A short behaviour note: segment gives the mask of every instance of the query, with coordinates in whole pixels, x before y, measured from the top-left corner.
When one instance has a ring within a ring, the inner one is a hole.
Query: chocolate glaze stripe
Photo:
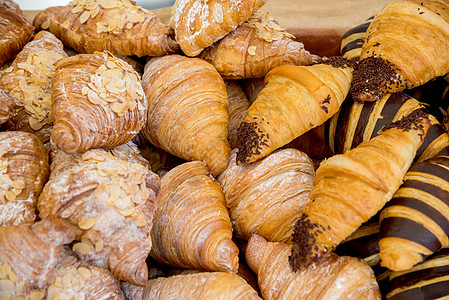
[[[330,121],[334,126],[335,130],[329,132],[328,142],[331,149],[334,153],[343,153],[344,147],[344,142],[346,139],[346,134],[348,123],[345,121],[349,118],[353,99],[347,98],[342,104],[338,113],[338,115],[334,115]]]
[[[425,268],[414,270],[414,269],[410,272],[408,272],[398,276],[389,276],[393,278],[391,282],[392,289],[395,289],[407,286],[411,286],[416,285],[425,280],[434,279],[443,276],[449,275],[449,265],[439,265],[432,267]]]
[[[350,114],[347,120],[347,127],[345,135],[345,138],[343,142],[343,148],[342,152],[344,152],[349,149],[351,149],[352,142],[354,138],[356,127],[357,122],[360,120],[362,111],[364,105],[360,103],[353,103],[353,104],[350,108]]]
[[[440,249],[442,245],[436,236],[432,232],[428,230],[420,224],[413,221],[409,219],[401,217],[389,217],[382,219],[379,234],[379,240],[384,238],[393,237],[399,238],[413,242],[427,248],[431,252],[435,252]],[[401,227],[396,225],[401,224]]]
[[[426,221],[424,216],[419,217],[420,221],[426,222],[428,226],[422,225],[431,231],[432,226],[433,228],[435,224],[444,232],[433,232],[435,236],[445,235],[446,240],[449,233],[449,221],[446,217],[433,207],[418,199],[402,197],[394,197],[388,204],[389,206],[384,208],[383,212],[386,212],[390,210],[390,208],[394,208],[392,213],[393,214],[402,207],[404,211],[412,209],[428,217],[430,219]],[[431,247],[431,245],[424,245],[427,249]],[[397,223],[396,226],[401,226],[401,223]],[[416,213],[415,215],[417,216],[420,214]],[[397,221],[400,222],[401,218]],[[416,234],[413,236],[417,236]]]
[[[335,250],[335,253],[342,256],[344,255],[357,257],[363,259],[367,258],[371,256],[379,253],[378,236],[378,232],[368,235],[359,237],[359,238],[350,241],[344,242],[337,246]]]
[[[438,164],[439,165],[442,167],[447,167],[449,170],[449,155],[442,155],[444,156],[440,156],[434,157],[430,159],[426,160],[426,163]]]
[[[373,20],[374,16],[368,18],[365,22],[357,26],[350,29],[346,32],[343,34],[342,39],[344,39],[356,33],[361,33],[366,32],[370,25],[372,20]]]
[[[445,148],[449,148],[449,140],[447,132],[441,125],[436,118],[429,114],[431,121],[432,126],[428,130],[424,140],[417,152],[418,161],[422,161],[439,153],[443,151],[449,151],[449,149],[443,149]]]
[[[367,125],[370,123],[374,122],[373,118],[370,117],[371,115],[375,110],[375,105],[378,103],[374,102],[364,102],[363,105],[362,110],[359,116],[357,124],[355,128],[355,131],[354,136],[352,140],[351,148],[355,148],[358,145],[363,142],[365,134],[366,129],[372,127]]]
[[[446,278],[439,282],[432,283],[428,283],[424,282],[422,286],[402,291],[402,292],[395,293],[395,290],[392,291],[391,294],[387,294],[386,299],[391,300],[413,300],[432,299],[436,299],[444,297],[449,295],[448,287],[449,285],[449,276]]]
[[[414,163],[405,176],[406,181],[411,177],[421,176],[422,180],[426,180],[432,183],[432,184],[440,186],[441,190],[441,186],[449,188],[449,168],[444,166],[431,163],[423,162]],[[442,193],[434,194],[435,196],[440,197],[448,197],[447,190],[446,193]],[[434,189],[428,189],[429,192]],[[449,200],[445,203],[449,204]],[[410,186],[409,184],[405,186]],[[441,198],[439,199],[445,199]]]

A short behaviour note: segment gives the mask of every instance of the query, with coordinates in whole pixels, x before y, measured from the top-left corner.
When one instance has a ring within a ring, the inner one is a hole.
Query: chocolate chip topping
[[[395,122],[393,122],[387,125],[382,128],[382,131],[392,128],[402,129],[403,131],[418,130],[422,132],[419,135],[423,138],[425,133],[424,131],[424,127],[421,120],[425,119],[429,120],[429,116],[428,112],[424,109],[417,109],[408,115]]]
[[[237,164],[244,163],[248,162],[251,156],[260,154],[261,146],[268,146],[267,142],[269,138],[268,134],[264,134],[262,130],[257,126],[257,122],[242,122],[238,128],[237,133],[239,144],[238,151],[236,157]]]
[[[356,67],[353,74],[354,76],[350,90],[350,93],[353,98],[358,101],[373,101],[378,100],[386,93],[396,91],[391,87],[395,87],[403,90],[409,87],[406,82],[406,80],[402,80],[398,72],[401,70],[387,60],[377,56],[376,54],[372,56],[368,57],[361,60]]]
[[[327,246],[321,252],[316,242],[316,236],[323,233],[325,231],[330,229],[330,227],[325,228],[320,224],[314,223],[308,219],[308,214],[303,213],[295,225],[292,237],[292,251],[289,257],[289,262],[294,273],[308,266],[318,260],[324,253],[328,252]]]
[[[323,64],[331,65],[332,67],[339,68],[343,68],[341,69],[348,68],[355,68],[356,64],[356,63],[341,56],[334,56],[336,57],[332,57],[324,59],[323,60]]]

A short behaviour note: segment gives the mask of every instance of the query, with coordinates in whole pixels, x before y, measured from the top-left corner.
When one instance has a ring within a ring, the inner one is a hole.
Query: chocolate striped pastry
[[[360,56],[362,49],[366,36],[366,32],[371,22],[374,17],[369,17],[366,21],[355,27],[349,30],[343,34],[340,48],[340,52],[343,57],[350,60],[357,62],[360,60]]]
[[[381,212],[380,219],[380,229],[379,242],[381,265],[395,271],[408,270],[428,256],[442,248],[449,248],[449,156],[441,156],[415,163],[406,174],[403,183],[390,201]]]
[[[388,293],[386,293],[386,299],[391,300],[429,299],[446,299],[449,295],[449,249],[447,248],[437,252],[428,258],[425,262],[417,265],[410,270],[402,272],[392,272],[389,276],[389,280],[390,288]]]
[[[394,94],[388,94],[378,101],[374,102],[360,102],[347,98],[343,103],[339,111],[326,124],[324,131],[325,139],[334,153],[343,153],[348,150],[354,148],[361,143],[369,140],[378,135],[380,130],[385,126],[409,114],[413,111],[419,109],[423,109],[424,105],[417,100],[403,93],[396,93]],[[423,142],[417,152],[415,160],[420,161],[439,155],[449,155],[449,137],[447,132],[434,116],[429,115],[431,122],[431,126]]]

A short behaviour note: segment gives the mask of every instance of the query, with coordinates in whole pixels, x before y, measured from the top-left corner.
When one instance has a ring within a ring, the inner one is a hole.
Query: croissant
[[[253,103],[256,99],[261,90],[264,88],[264,78],[248,78],[240,81],[242,86],[242,88],[247,97],[251,104],[252,103]]]
[[[396,92],[421,85],[436,77],[444,75],[449,72],[449,5],[446,1],[432,0],[421,1],[417,0],[397,1],[388,4],[374,17],[368,29],[366,38],[362,48],[359,65],[355,71],[350,93],[356,101],[373,101],[381,99],[384,94]]]
[[[135,5],[135,1],[125,0],[119,0],[109,1],[95,0],[87,2],[82,0],[74,0],[64,6],[57,6],[49,7],[36,15],[33,22],[37,30],[47,30],[51,32],[63,41],[65,45],[74,49],[79,53],[92,53],[107,50],[116,55],[157,56],[178,52],[179,47],[172,37],[173,34],[168,25],[164,24],[154,13]]]
[[[244,1],[216,0],[210,0],[202,2],[194,0],[177,0],[172,7],[170,22],[170,27],[175,31],[176,40],[179,44],[182,51],[188,56],[197,56],[205,48],[210,46],[215,42],[222,38],[252,16],[257,10],[265,4],[267,0],[250,0]]]
[[[239,126],[243,120],[250,105],[250,103],[247,97],[238,82],[234,80],[226,80],[225,82],[229,104],[228,108],[229,112],[229,128],[228,139],[231,149],[237,148],[238,146],[237,130]]]
[[[62,251],[63,245],[68,244],[74,240],[79,231],[77,228],[62,220],[56,219],[45,219],[30,225],[4,226],[0,227],[0,296],[3,299],[10,299],[21,296],[27,299],[43,299],[45,295],[41,292],[51,277],[53,271],[56,267]]]
[[[416,110],[424,108],[424,104],[404,93],[399,92],[392,94],[387,94],[378,101],[372,102],[359,102],[349,98],[344,101],[339,111],[330,119],[326,122],[324,132],[324,138],[333,152],[338,154],[343,153],[372,138],[378,135],[381,129],[389,124],[398,120]],[[421,145],[417,151],[415,160],[422,161],[438,155],[449,155],[449,137],[447,132],[444,128],[433,115],[429,115],[431,125]]]
[[[303,152],[292,148],[278,150],[261,160],[250,164],[237,165],[235,161],[236,155],[236,149],[231,152],[231,160],[226,170],[217,177],[222,187],[233,226],[237,236],[247,240],[255,233],[271,241],[289,242],[296,222],[299,217],[302,208],[308,201],[308,197],[315,174],[314,166],[310,158]]]
[[[153,244],[150,254],[156,261],[173,266],[214,271],[226,271],[237,272],[239,261],[239,250],[232,240],[232,229],[222,189],[218,181],[210,174],[210,170],[204,162],[194,161],[185,163],[170,170],[162,179],[162,187],[157,196],[157,209],[151,233]]]
[[[292,272],[289,263],[290,246],[284,243],[267,241],[262,237],[254,234],[249,241],[246,253],[246,259],[250,267],[257,275],[259,286],[264,299],[370,299],[381,299],[378,285],[373,272],[369,266],[361,260],[353,257],[345,256],[340,257],[333,253],[329,253],[313,265],[298,272]]]
[[[4,90],[24,103],[23,108],[19,109],[16,116],[12,118],[7,122],[6,127],[10,130],[19,130],[34,133],[46,144],[49,139],[52,126],[51,114],[52,108],[52,92],[51,88],[54,75],[55,65],[56,61],[61,59],[67,57],[62,42],[49,32],[41,31],[34,36],[33,40],[24,46],[11,65],[0,77],[0,88]]]
[[[155,279],[149,280],[145,288],[143,299],[162,299],[166,300],[171,299],[189,299],[193,300],[208,299],[221,299],[225,300],[238,299],[261,299],[253,288],[242,278],[238,275],[228,272],[203,272],[187,275],[178,275],[165,278],[161,277]]]
[[[446,248],[441,250],[430,256],[426,260],[407,271],[395,272],[391,272],[388,277],[390,287],[385,294],[385,298],[391,300],[426,299],[443,299],[449,296],[448,282],[449,268],[449,249]]]
[[[417,163],[413,164],[405,176],[403,183],[390,201],[382,211],[380,217],[379,254],[381,261],[381,265],[395,271],[401,271],[410,269],[426,257],[440,249],[449,247],[449,230],[446,226],[449,222],[448,204],[449,190],[449,156],[439,156]]]
[[[48,153],[42,142],[34,134],[18,131],[9,131],[5,132],[0,132],[0,218],[0,226],[10,226],[22,224],[32,224],[36,219],[38,213],[36,209],[37,200],[40,193],[49,176],[49,172]]]
[[[0,66],[12,58],[18,53],[29,40],[34,32],[34,28],[26,18],[17,3],[11,0],[0,0],[0,34],[2,37],[0,41]]]
[[[313,128],[323,123],[338,111],[349,90],[353,70],[351,62],[340,58],[330,58],[325,63],[308,66],[285,65],[274,68],[265,78],[265,86],[260,92],[257,98],[250,106],[243,122],[238,129],[239,149],[237,156],[237,163],[248,163],[256,161],[262,158]]]
[[[53,150],[50,179],[44,187],[38,201],[38,207],[41,218],[61,217],[83,230],[73,247],[74,252],[84,261],[98,267],[108,268],[119,279],[137,285],[144,285],[148,278],[147,265],[145,261],[150,251],[152,243],[150,236],[150,232],[155,209],[154,200],[160,186],[160,178],[148,169],[148,164],[143,165],[135,157],[140,154],[127,152],[137,151],[137,147],[122,145],[120,149],[96,149],[87,151],[82,154],[67,154],[60,150]]]
[[[52,87],[53,109],[52,113],[54,125],[51,134],[51,140],[52,144],[68,153],[82,152],[94,148],[108,148],[127,143],[139,132],[146,120],[147,112],[147,102],[140,81],[140,77],[129,64],[107,52],[97,52],[93,54],[81,54],[61,60],[57,63]]]
[[[146,64],[144,74],[142,78],[142,84],[149,104],[147,122],[141,131],[144,137],[149,140],[151,144],[187,161],[198,160],[206,162],[214,175],[218,175],[226,168],[231,151],[228,140],[229,117],[226,87],[223,79],[212,65],[198,58],[190,58],[178,55],[169,55],[163,57],[153,58]]]
[[[53,272],[48,284],[46,291],[47,299],[111,299],[124,300],[125,298],[119,281],[106,269],[84,264],[72,254],[63,254],[56,269]]]
[[[203,59],[211,63],[225,79],[262,78],[272,69],[277,66],[288,64],[297,65],[310,65],[319,61],[319,57],[308,52],[302,43],[295,41],[295,37],[287,32],[266,12],[265,14],[257,13],[252,16],[242,24],[211,46],[203,50],[198,57]]]
[[[0,125],[4,123],[13,117],[17,115],[17,110],[25,105],[21,102],[21,101],[7,93],[2,89],[0,89]]]
[[[362,50],[362,48],[366,38],[366,34],[367,30],[370,25],[372,20],[373,20],[374,16],[372,16],[364,21],[364,22],[350,29],[344,33],[341,39],[340,52],[343,57],[352,61],[359,62]]]
[[[420,144],[430,125],[427,112],[422,111],[415,111],[408,116],[385,127],[382,133],[368,141],[360,144],[355,148],[339,155],[335,155],[322,162],[317,170],[310,196],[310,202],[305,205],[293,233],[293,246],[290,262],[294,270],[302,269],[320,258],[325,253],[331,251],[341,242],[372,217],[392,198],[393,194],[399,187],[407,170],[411,165]]]

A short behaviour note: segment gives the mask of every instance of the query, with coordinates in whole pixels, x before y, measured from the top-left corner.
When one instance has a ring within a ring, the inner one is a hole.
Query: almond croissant
[[[10,299],[21,296],[27,299],[43,299],[43,289],[51,277],[53,272],[57,265],[63,249],[63,245],[71,243],[79,232],[77,228],[62,220],[56,219],[47,219],[37,222],[32,225],[23,225],[0,227],[0,297],[3,299]]]
[[[38,207],[41,218],[61,217],[84,231],[77,239],[77,243],[73,245],[73,250],[81,259],[99,267],[109,268],[116,277],[132,284],[144,285],[148,278],[147,265],[145,261],[150,251],[152,243],[150,233],[155,207],[154,202],[155,196],[160,186],[160,181],[158,176],[149,170],[148,164],[144,165],[137,161],[132,153],[125,155],[126,151],[136,151],[135,147],[121,150],[113,149],[105,150],[101,149],[89,150],[82,154],[67,154],[59,150],[52,156],[51,175],[39,198]]]
[[[147,62],[142,80],[142,85],[148,100],[148,120],[141,132],[153,145],[188,161],[197,160],[205,161],[214,175],[218,175],[226,168],[231,151],[228,140],[228,128],[229,124],[228,101],[225,83],[220,75],[212,65],[198,58],[190,58],[179,55],[168,55],[168,56],[153,58]]]
[[[278,242],[269,242],[257,235],[253,235],[249,241],[245,256],[249,266],[257,275],[260,290],[264,299],[268,300],[277,299],[356,299],[381,299],[380,291],[373,272],[369,266],[361,260],[353,257],[345,256],[338,256],[331,252],[314,264],[296,273],[292,271],[289,265],[290,245]]]
[[[225,194],[226,203],[236,235],[247,240],[254,233],[263,236],[266,240],[287,242],[291,240],[291,235],[296,222],[299,218],[302,207],[307,203],[315,173],[314,166],[310,158],[304,153],[298,150],[290,148],[291,149],[281,149],[258,161],[250,164],[236,165],[236,150],[232,150],[231,160],[227,168],[218,178]]]
[[[18,5],[13,0],[0,0],[0,36],[3,36],[0,40],[0,67],[7,61],[12,58],[21,50],[31,37],[34,32],[34,28],[26,18]]]
[[[310,196],[311,201],[304,207],[301,216],[296,225],[293,235],[293,246],[290,262],[294,270],[302,269],[322,257],[326,252],[330,252],[341,242],[378,212],[391,198],[402,182],[405,174],[412,163],[416,153],[430,125],[428,114],[423,111],[415,111],[408,116],[385,127],[381,134],[366,142],[360,144],[355,148],[339,155],[335,155],[322,162],[317,170]]]
[[[49,140],[52,126],[51,113],[53,105],[52,100],[52,81],[54,76],[55,64],[58,60],[68,57],[65,52],[63,43],[52,34],[46,31],[41,31],[34,36],[33,40],[28,43],[16,57],[11,65],[0,77],[0,88],[4,90],[24,103],[24,107],[18,110],[17,115],[9,120],[6,125],[9,130],[19,130],[34,133],[46,144]]]
[[[11,96],[10,94],[6,92],[2,89],[0,89],[0,125],[17,115],[17,113],[18,109],[23,107],[24,106],[23,102],[22,102],[15,97]]]
[[[52,87],[53,109],[52,113],[54,126],[50,136],[52,144],[68,153],[82,152],[94,148],[109,148],[127,143],[138,133],[144,124],[147,116],[147,102],[141,85],[140,76],[129,64],[105,51],[92,54],[81,54],[61,60],[56,64],[56,69]]]
[[[353,70],[351,62],[343,59],[331,58],[324,63],[310,66],[303,66],[285,65],[277,67],[270,71],[265,78],[265,86],[259,93],[257,98],[250,106],[243,122],[238,129],[239,149],[237,156],[237,163],[248,163],[256,161],[262,158],[313,128],[323,123],[338,111],[349,90]]]
[[[271,18],[268,13],[254,15],[223,38],[201,52],[198,57],[203,59],[214,65],[220,74],[226,79],[260,78],[265,76],[270,70],[277,66],[286,64],[299,65],[309,65],[319,61],[319,57],[311,54],[305,49],[303,44],[294,40],[294,36],[286,32],[276,21]]]
[[[42,142],[34,134],[18,131],[0,132],[0,226],[9,226],[23,224],[31,224],[35,222],[38,213],[36,208],[38,197],[49,176],[49,172],[48,153]]]
[[[172,37],[172,32],[168,25],[164,24],[154,13],[135,5],[133,0],[95,0],[91,1],[73,0],[65,6],[57,6],[49,7],[35,16],[33,24],[39,30],[48,30],[62,40],[64,44],[74,49],[79,53],[92,53],[107,50],[116,55],[159,56],[177,52],[179,47]]]
[[[177,0],[172,8],[170,23],[170,27],[174,29],[177,41],[180,46],[182,51],[188,56],[196,56],[205,48],[212,45],[213,43],[222,38],[246,20],[265,4],[267,0],[248,0],[244,1],[224,0],[208,0],[204,1],[190,0]]]
[[[232,229],[222,189],[218,181],[214,179],[205,163],[198,161],[185,163],[170,170],[162,179],[162,186],[157,198],[157,209],[151,234],[153,245],[150,255],[159,262],[173,266],[214,271],[228,271],[237,272],[239,264],[239,250],[232,240]]]
[[[242,300],[261,299],[253,288],[242,278],[238,275],[228,272],[203,272],[199,273],[186,275],[178,275],[165,278],[161,277],[156,279],[149,280],[145,288],[142,300],[147,299],[174,300],[178,299],[193,300],[204,300],[208,299],[227,300],[241,299]]]
[[[356,101],[374,101],[380,99],[386,93],[391,93],[422,85],[432,79],[449,73],[449,2],[439,0],[410,0],[408,1],[394,1],[388,4],[374,17],[368,29],[365,41],[363,45],[358,67],[355,71],[350,93]]]

